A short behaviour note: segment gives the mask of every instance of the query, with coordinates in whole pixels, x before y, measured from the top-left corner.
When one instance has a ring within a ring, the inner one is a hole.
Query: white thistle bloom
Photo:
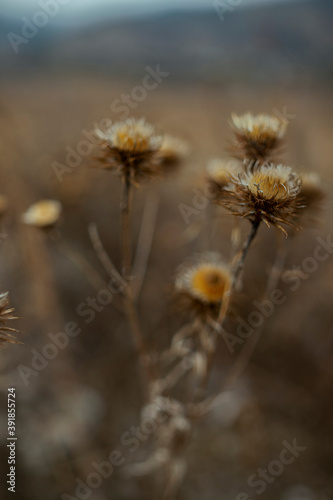
[[[129,118],[122,122],[118,122],[113,125],[104,133],[100,130],[96,130],[96,133],[100,139],[104,140],[108,145],[121,151],[125,151],[135,153],[141,153],[149,151],[156,151],[162,146],[162,136],[156,135],[154,126],[146,122],[144,118],[139,119]]]
[[[287,121],[272,115],[261,114],[257,115],[252,115],[251,113],[247,113],[243,115],[232,114],[232,122],[235,129],[240,132],[252,134],[256,136],[262,133],[271,134],[275,136],[276,138],[281,139],[285,134],[287,126]]]

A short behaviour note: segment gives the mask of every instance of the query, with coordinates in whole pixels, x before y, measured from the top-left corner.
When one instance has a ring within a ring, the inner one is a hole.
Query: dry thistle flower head
[[[40,200],[29,207],[27,211],[22,215],[22,221],[26,224],[30,225],[44,229],[53,227],[58,221],[60,217],[61,213],[61,205],[59,201],[53,200]]]
[[[122,122],[117,122],[105,133],[96,129],[96,133],[102,141],[101,148],[102,155],[98,158],[99,164],[98,166],[104,169],[108,169],[119,175],[124,175],[129,181],[134,183],[143,178],[157,176],[160,172],[160,163],[158,160],[158,152],[162,144],[162,137],[155,133],[154,126],[147,123],[143,118],[138,120],[130,118]]]
[[[281,144],[287,128],[287,121],[272,115],[258,114],[260,115],[252,115],[250,112],[240,116],[232,113],[232,127],[236,137],[237,141],[233,149],[236,153],[236,155],[254,162],[262,162],[272,158]]]
[[[0,293],[0,344],[11,343],[20,343],[13,338],[12,331],[14,334],[17,330],[6,326],[7,321],[17,319],[13,314],[15,308],[10,308],[9,305],[8,292],[3,292],[5,293]]]
[[[217,201],[220,204],[236,215],[249,218],[253,221],[262,221],[266,223],[269,228],[271,223],[286,233],[281,224],[286,224],[295,227],[294,221],[302,205],[299,199],[299,194],[301,187],[301,180],[288,166],[270,164],[260,166],[254,171],[247,171],[233,178],[232,183],[228,189],[229,193],[228,197],[221,196]]]
[[[175,293],[180,307],[191,310],[200,315],[204,315],[207,313],[214,311],[218,308],[226,293],[230,290],[231,282],[231,274],[228,267],[221,258],[220,254],[213,252],[208,252],[195,256],[187,261],[179,268],[175,283]]]
[[[165,172],[171,168],[178,167],[182,160],[188,155],[189,151],[189,147],[187,143],[181,139],[167,135],[163,136],[163,141],[159,151],[159,156],[163,167],[167,167],[166,168]]]

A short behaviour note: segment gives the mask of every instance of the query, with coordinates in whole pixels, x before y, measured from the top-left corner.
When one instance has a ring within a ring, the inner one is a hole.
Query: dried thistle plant
[[[197,420],[211,408],[214,400],[221,393],[208,397],[208,380],[214,364],[214,355],[219,337],[224,334],[225,323],[230,313],[232,294],[243,285],[240,279],[248,252],[256,236],[261,223],[277,228],[288,236],[285,226],[297,228],[304,213],[317,210],[324,197],[319,179],[313,174],[298,175],[289,167],[272,162],[282,143],[288,122],[273,116],[247,114],[242,116],[232,115],[232,125],[236,138],[234,153],[240,160],[213,160],[207,165],[206,181],[210,185],[216,208],[220,206],[251,224],[249,233],[228,263],[219,253],[210,251],[188,257],[176,272],[173,284],[173,297],[185,320],[180,327],[171,337],[168,348],[159,353],[152,353],[148,348],[138,309],[142,278],[136,287],[130,283],[123,289],[123,310],[131,329],[141,371],[144,400],[141,415],[157,421],[153,448],[141,462],[125,466],[125,475],[130,476],[141,476],[157,472],[162,473],[164,482],[159,495],[164,500],[174,500],[184,479],[187,467],[186,450],[193,437],[193,431]],[[132,191],[144,180],[155,178],[178,166],[189,150],[182,141],[156,133],[154,126],[131,118],[114,125],[105,133],[97,131],[101,142],[94,166],[111,171],[121,177],[123,186],[120,208],[122,225],[121,238],[122,270],[118,271],[100,241],[96,228],[91,234],[97,255],[108,273],[129,276],[137,266],[133,265],[131,233]],[[245,369],[263,330],[258,329],[241,351],[221,390],[234,384]],[[29,209],[25,216],[25,222],[42,228],[53,227],[59,216],[55,207],[42,205]],[[265,294],[269,293],[277,284],[282,273],[287,252],[285,246],[277,251],[276,261],[268,275]],[[148,235],[149,245],[140,245],[141,233],[136,254],[145,254],[134,262],[143,262],[146,270],[153,231],[144,229],[143,234]],[[155,216],[146,218],[153,225]],[[9,316],[13,310],[7,309]]]
[[[117,122],[105,133],[99,130],[96,131],[97,136],[101,139],[100,156],[97,157],[95,166],[104,169],[113,171],[115,174],[120,175],[125,179],[126,183],[138,185],[140,181],[145,179],[155,177],[161,174],[160,162],[158,153],[162,145],[163,140],[162,136],[156,133],[153,125],[149,124],[142,118],[138,120],[130,118],[122,122]]]
[[[122,177],[123,186],[121,204],[121,236],[122,258],[122,272],[127,276],[131,275],[132,264],[131,220],[132,198],[132,186],[138,186],[140,181],[159,176],[161,172],[161,162],[158,154],[162,144],[162,137],[155,133],[155,128],[143,119],[138,120],[130,118],[122,122],[115,123],[105,134],[98,130],[97,135],[103,140],[100,149],[100,156],[96,158],[96,166],[109,170]],[[133,338],[139,358],[139,363],[141,368],[142,384],[146,399],[149,398],[149,387],[151,383],[151,362],[137,312],[136,306],[131,283],[124,289],[124,307],[131,329]]]
[[[121,236],[122,258],[122,271],[127,277],[131,274],[133,265],[132,258],[131,224],[132,202],[132,187],[138,187],[141,181],[159,177],[179,165],[187,152],[187,145],[182,141],[169,136],[163,137],[155,131],[155,127],[147,123],[143,118],[139,119],[130,118],[122,122],[115,123],[105,134],[97,129],[97,135],[101,140],[100,155],[95,158],[95,166],[111,171],[122,178],[123,187],[120,207],[121,211]],[[140,274],[138,286],[134,288],[132,283],[128,283],[124,290],[124,307],[132,333],[138,354],[142,377],[142,383],[146,399],[149,399],[150,389],[153,380],[151,356],[148,351],[137,311],[136,303],[140,292],[143,278]],[[148,257],[144,255],[139,262],[146,262]],[[105,255],[100,260],[105,262]],[[150,244],[145,248],[149,250]]]
[[[231,182],[224,190],[229,196],[225,197],[223,191],[217,202],[223,206],[234,215],[245,217],[258,224],[262,221],[269,227],[273,225],[285,232],[282,224],[289,225],[295,227],[297,215],[302,205],[299,195],[301,188],[301,178],[288,167],[281,165],[268,164],[270,165],[260,165],[253,171],[249,170],[231,178]]]
[[[233,114],[231,118],[231,125],[236,138],[236,142],[233,147],[233,151],[238,158],[244,159],[250,162],[263,162],[274,158],[281,146],[286,130],[288,122],[275,116],[262,114],[254,115],[247,113],[243,115]]]
[[[323,191],[317,177],[312,175],[298,175],[288,166],[266,162],[274,157],[280,147],[288,124],[279,118],[263,115],[254,116],[249,113],[240,117],[232,115],[233,127],[237,141],[234,152],[243,162],[228,160],[212,160],[207,167],[206,178],[215,203],[225,208],[231,213],[250,222],[251,228],[248,235],[230,263],[226,264],[217,252],[209,252],[188,258],[183,265],[178,268],[174,284],[174,295],[179,310],[188,313],[187,322],[172,336],[170,348],[160,354],[160,363],[166,363],[171,367],[152,384],[151,402],[161,398],[168,398],[177,383],[192,389],[185,390],[187,402],[178,399],[176,417],[186,431],[176,452],[173,443],[178,432],[173,433],[172,418],[161,424],[157,430],[156,451],[143,462],[130,466],[133,475],[149,474],[162,467],[166,473],[163,499],[175,499],[186,470],[185,449],[192,436],[193,426],[198,416],[206,413],[211,408],[216,396],[205,401],[205,393],[209,375],[212,368],[218,335],[223,333],[224,323],[230,311],[230,298],[235,290],[250,247],[257,234],[261,222],[279,229],[288,237],[285,226],[297,227],[304,211],[317,210],[323,199]],[[262,329],[257,329],[240,354],[222,390],[233,385],[245,369],[260,337]],[[276,286],[283,270],[287,247],[277,248],[276,260],[268,277],[264,298]]]

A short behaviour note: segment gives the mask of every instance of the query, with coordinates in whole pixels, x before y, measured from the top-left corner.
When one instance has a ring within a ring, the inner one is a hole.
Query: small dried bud
[[[57,223],[60,217],[61,213],[61,205],[59,201],[53,200],[42,200],[30,206],[26,212],[22,216],[22,221],[26,224],[30,225],[44,229],[52,227]]]
[[[175,292],[179,305],[184,308],[191,310],[200,315],[208,313],[218,308],[225,294],[230,290],[231,280],[231,276],[230,271],[226,264],[222,261],[221,257],[218,253],[208,252],[201,255],[196,255],[179,268],[175,283]]]

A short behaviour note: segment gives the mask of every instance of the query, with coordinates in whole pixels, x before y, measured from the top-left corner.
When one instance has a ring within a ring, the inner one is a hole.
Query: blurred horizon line
[[[96,2],[93,6],[86,0],[77,0],[76,5],[72,0],[67,4],[61,5],[59,2],[59,11],[54,17],[49,20],[52,25],[58,28],[64,28],[83,27],[103,22],[117,22],[171,13],[196,12],[200,11],[207,12],[225,8],[225,13],[231,14],[233,10],[251,8],[276,6],[276,4],[291,4],[303,2],[313,3],[316,0],[240,0],[240,4],[232,6],[230,0],[212,0],[208,6],[205,0],[194,0],[173,1],[157,3],[151,0],[137,2],[134,0],[127,2],[121,2],[118,0],[106,2],[101,0],[96,9]],[[42,9],[41,5],[48,0],[41,0],[35,5],[27,4],[27,2],[22,2],[20,13],[17,4],[2,5],[0,8],[0,18],[5,19],[9,22],[17,22],[23,17],[32,15],[37,11]]]

